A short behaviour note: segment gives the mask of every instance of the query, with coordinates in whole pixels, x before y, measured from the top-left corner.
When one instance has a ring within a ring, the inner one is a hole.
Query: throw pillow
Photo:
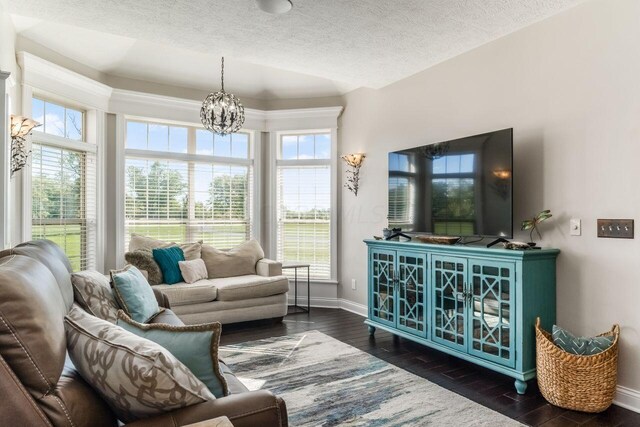
[[[228,387],[224,376],[221,371],[218,356],[219,341],[222,328],[221,324],[217,322],[206,324],[183,326],[177,326],[165,324],[142,324],[131,319],[121,309],[118,313],[117,325],[128,331],[158,344],[170,351],[172,355],[189,368],[192,373],[203,382],[214,395],[218,398],[228,395]]]
[[[614,336],[583,337],[577,337],[568,331],[556,325],[553,325],[552,332],[553,343],[568,353],[579,355],[594,355],[602,352],[608,349],[613,344]]]
[[[180,270],[185,282],[190,284],[203,279],[207,279],[208,275],[205,263],[202,259],[195,259],[188,261],[180,261],[178,262]]]
[[[147,273],[147,279],[150,285],[158,285],[164,282],[161,269],[153,257],[151,250],[145,249],[139,249],[132,252],[125,253],[125,260],[130,264]]]
[[[131,333],[115,325],[90,315],[75,305],[65,317],[65,327],[69,356],[80,374],[107,401],[121,421],[129,422],[215,399],[213,395],[207,388],[189,369],[167,350],[160,345]]]
[[[136,267],[130,265],[121,270],[112,270],[111,275],[114,294],[120,306],[135,320],[145,323],[162,311],[148,282]]]
[[[255,240],[250,240],[228,250],[220,250],[208,245],[202,245],[202,258],[206,265],[209,279],[230,277],[244,275],[256,275],[256,263],[264,257],[264,252],[259,243]]]
[[[185,260],[189,261],[191,260],[200,259],[201,255],[202,241],[200,241],[193,243],[187,243],[178,245],[183,251]]]
[[[166,284],[173,284],[184,281],[178,263],[185,260],[183,250],[175,245],[167,248],[159,248],[153,249],[153,257],[160,267]]]
[[[82,308],[91,314],[112,323],[116,323],[119,307],[109,283],[109,279],[104,275],[96,271],[87,271],[89,270],[71,274],[71,279],[75,300]]]
[[[168,244],[167,242],[134,233],[132,233],[131,238],[129,244],[129,252],[133,252],[137,250],[143,249],[151,251],[152,249],[167,246]]]

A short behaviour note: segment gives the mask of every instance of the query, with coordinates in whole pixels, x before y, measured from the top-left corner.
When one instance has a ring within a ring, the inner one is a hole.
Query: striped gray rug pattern
[[[243,383],[252,390],[267,389],[282,397],[286,402],[291,426],[297,427],[308,426],[473,426],[522,426],[518,422],[415,375],[317,331],[311,331],[303,333],[220,347],[220,357],[225,360]]]

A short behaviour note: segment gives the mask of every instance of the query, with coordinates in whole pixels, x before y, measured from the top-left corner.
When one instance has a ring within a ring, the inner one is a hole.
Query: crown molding
[[[200,115],[201,101],[114,88],[33,55],[27,52],[22,51],[17,54],[18,63],[22,69],[22,84],[33,87],[36,93],[42,92],[74,101],[82,105],[94,107],[100,110],[127,116],[196,124],[200,123]],[[276,131],[308,129],[337,128],[337,120],[343,110],[342,105],[333,107],[309,108],[282,110],[262,110],[245,108],[245,123],[244,128],[259,131]]]
[[[22,51],[17,53],[17,60],[22,72],[22,85],[32,86],[36,91],[41,91],[66,98],[84,105],[102,110],[107,110],[112,91],[111,87],[75,72],[26,52]]]
[[[192,124],[200,123],[200,115],[201,101],[120,89],[113,89],[109,104],[109,111],[135,117],[142,117],[183,122]],[[342,106],[331,107],[283,110],[262,110],[245,108],[245,128],[258,131],[293,130],[300,128],[309,128],[309,121],[315,122],[311,128],[337,127],[337,119],[343,110]],[[305,125],[301,127],[293,125],[292,122],[298,122]]]

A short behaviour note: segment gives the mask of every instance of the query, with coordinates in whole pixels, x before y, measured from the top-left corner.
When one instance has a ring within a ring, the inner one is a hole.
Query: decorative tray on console
[[[415,236],[414,235],[414,239],[422,243],[436,244],[449,245],[453,245],[457,243],[460,239],[460,237],[446,236],[419,235]]]

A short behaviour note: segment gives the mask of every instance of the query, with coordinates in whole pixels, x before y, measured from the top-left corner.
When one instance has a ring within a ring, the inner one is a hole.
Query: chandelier
[[[424,156],[431,160],[435,160],[441,158],[446,155],[449,149],[449,142],[440,142],[442,143],[431,144],[426,146],[420,147],[420,150]]]
[[[203,102],[200,113],[201,121],[204,127],[212,132],[223,136],[231,133],[235,133],[242,128],[245,119],[244,108],[239,99],[235,95],[226,93],[224,89],[224,57],[222,57],[221,68],[221,90],[214,93],[210,93]]]

